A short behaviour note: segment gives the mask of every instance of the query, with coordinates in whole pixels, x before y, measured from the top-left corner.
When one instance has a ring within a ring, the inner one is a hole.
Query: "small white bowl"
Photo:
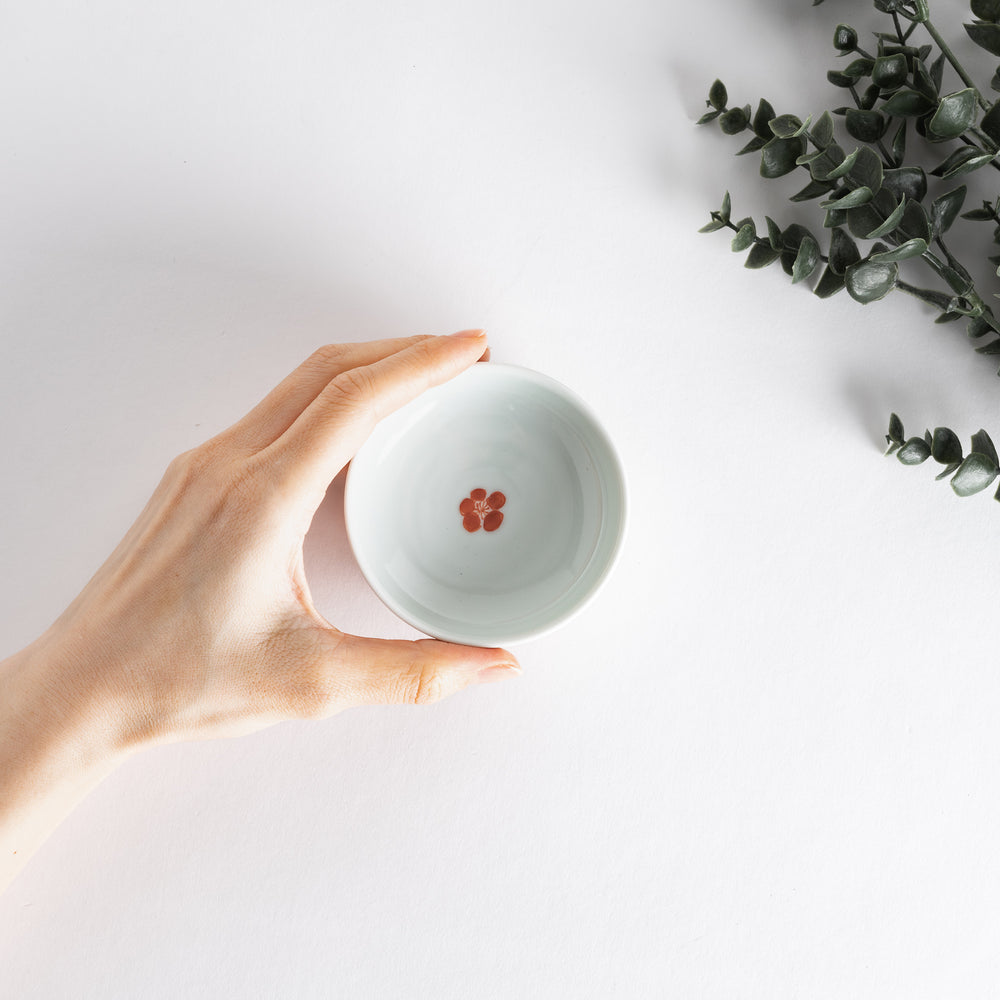
[[[382,420],[351,463],[346,483],[345,518],[349,539],[362,572],[377,595],[401,618],[428,635],[454,642],[483,646],[509,645],[536,637],[566,622],[593,597],[610,572],[622,545],[626,516],[626,493],[622,465],[612,444],[590,409],[564,385],[538,372],[514,366],[481,362]]]

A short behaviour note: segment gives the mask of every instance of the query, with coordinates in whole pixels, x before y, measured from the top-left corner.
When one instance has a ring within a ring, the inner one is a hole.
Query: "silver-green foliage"
[[[818,201],[826,236],[798,223],[783,227],[767,216],[765,234],[751,218],[734,219],[729,193],[702,232],[731,229],[733,252],[747,252],[746,267],[762,268],[778,260],[795,284],[815,277],[813,292],[823,298],[843,290],[865,305],[898,288],[932,305],[938,312],[937,323],[964,319],[980,353],[1000,356],[1000,321],[978,290],[968,269],[950,251],[944,237],[959,218],[994,223],[994,242],[1000,243],[1000,198],[961,214],[968,190],[954,179],[989,166],[1000,171],[1000,100],[989,100],[970,78],[932,21],[927,0],[873,0],[874,7],[888,17],[890,30],[875,33],[875,51],[862,49],[856,29],[841,23],[834,29],[833,46],[847,64],[826,74],[831,85],[850,96],[853,106],[840,106],[815,118],[777,113],[767,100],[731,108],[727,88],[717,79],[709,90],[708,109],[698,124],[717,121],[724,134],[752,133],[737,155],[758,153],[760,176],[772,180],[803,170],[809,182],[789,199],[794,202]],[[1000,0],[970,0],[974,20],[964,28],[975,43],[1000,57]],[[908,283],[900,277],[900,265],[915,266],[918,261],[933,274],[932,287]],[[928,143],[940,161],[929,171],[911,161],[915,143]],[[945,66],[949,64],[964,86],[944,93]],[[837,119],[855,147],[837,142]],[[1000,67],[989,85],[1000,92]],[[1000,255],[988,259],[1000,265]]]
[[[959,437],[950,428],[938,427],[932,433],[926,429],[923,436],[906,438],[900,417],[892,413],[886,440],[889,446],[887,454],[895,453],[899,461],[906,465],[918,465],[931,458],[945,467],[935,479],[939,480],[951,477],[951,487],[958,496],[966,497],[987,489],[1000,475],[1000,463],[995,446],[987,432],[982,429],[972,436],[970,453],[964,456]],[[994,498],[1000,501],[1000,488]]]

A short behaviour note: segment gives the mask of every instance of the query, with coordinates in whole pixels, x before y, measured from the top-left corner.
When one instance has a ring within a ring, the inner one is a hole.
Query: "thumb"
[[[486,683],[520,675],[521,669],[515,657],[504,649],[466,646],[430,639],[412,641],[366,638],[337,632],[337,641],[327,668],[333,673],[330,686],[340,707],[370,704],[423,704],[437,701],[474,684]]]

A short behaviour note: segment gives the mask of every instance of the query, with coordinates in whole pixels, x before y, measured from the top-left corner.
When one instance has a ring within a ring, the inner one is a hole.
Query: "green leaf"
[[[996,145],[1000,146],[1000,101],[996,101],[980,121],[979,126],[982,131],[986,133],[989,137]]]
[[[821,203],[821,207],[827,208],[830,207],[842,210],[852,208],[863,205],[872,200],[873,195],[871,190],[866,187],[859,187],[849,192],[839,199],[832,199],[826,202]]]
[[[907,124],[905,118],[900,124],[893,138],[891,151],[894,162],[901,167],[905,158]]]
[[[832,141],[834,136],[834,124],[833,119],[829,111],[824,111],[812,128],[811,136],[814,143],[818,146],[824,148],[828,146]]]
[[[898,275],[898,266],[895,262],[886,263],[867,261],[862,261],[846,269],[845,284],[850,296],[860,303],[865,304],[881,299],[890,292],[896,283]]]
[[[918,465],[930,458],[931,448],[923,438],[913,437],[904,443],[896,454],[899,461],[906,465]]]
[[[856,244],[849,234],[842,227],[837,227],[832,230],[828,258],[828,266],[833,273],[839,276],[843,276],[848,268],[861,260],[861,255]]]
[[[944,293],[929,289],[913,288],[908,288],[908,294],[928,303],[940,310],[947,310],[950,302],[950,297]],[[940,317],[934,322],[938,322],[942,319]]]
[[[888,443],[892,443],[898,445],[902,445],[905,441],[903,424],[897,414],[893,412],[890,417],[888,432],[886,439]]]
[[[889,192],[883,189],[869,202],[849,209],[847,213],[847,225],[852,235],[860,239],[866,238],[868,233],[880,225],[896,206],[896,201]]]
[[[869,58],[863,57],[854,60],[843,69],[844,74],[856,81],[862,77],[870,75],[874,65],[874,60]]]
[[[767,140],[755,136],[734,155],[740,156],[759,151],[765,145]]]
[[[941,314],[934,320],[935,324],[943,324],[957,321],[962,318],[962,314],[957,312],[952,312],[948,311]],[[947,307],[945,308],[950,309],[952,300],[950,298]]]
[[[932,231],[935,236],[945,233],[951,226],[959,214],[967,192],[967,188],[963,185],[935,199],[931,205],[931,221]]]
[[[774,250],[779,251],[783,248],[782,232],[780,227],[772,218],[765,216],[766,226],[767,224],[769,243]]]
[[[799,134],[803,123],[798,117],[790,114],[786,114],[777,117],[770,122],[769,126],[772,133],[779,138],[790,138]]]
[[[784,230],[781,235],[782,246],[781,251],[781,259],[782,267],[789,276],[793,276],[795,263],[802,243],[807,239],[818,242],[810,231],[805,227],[794,222]]]
[[[819,160],[827,154],[825,149],[808,151],[796,158],[796,166],[807,166],[814,162]]]
[[[928,77],[935,93],[933,100],[936,100],[936,94],[940,92],[942,85],[945,60],[945,55],[942,51],[927,70]]]
[[[731,199],[730,194],[727,190],[724,195],[719,215],[724,222],[730,221],[731,211]]]
[[[746,129],[749,124],[749,117],[745,109],[741,108],[733,108],[724,112],[719,119],[720,127],[724,134],[733,135],[738,134]]]
[[[709,104],[717,110],[722,111],[726,109],[728,101],[728,96],[726,86],[717,78],[710,88],[708,100]]]
[[[719,116],[720,112],[716,110],[704,113],[697,121],[696,124],[701,125],[708,124]]]
[[[800,136],[788,139],[780,139],[776,137],[765,145],[761,152],[761,160],[760,173],[762,177],[769,179],[775,179],[793,171],[796,166],[796,159],[805,149],[805,140]]]
[[[764,243],[755,243],[751,248],[744,264],[745,267],[751,269],[760,269],[769,265],[779,258],[780,254],[770,246]]]
[[[749,221],[740,226],[731,243],[731,248],[733,252],[741,252],[745,250],[755,242],[756,238],[756,232],[755,227],[752,221]]]
[[[961,497],[966,497],[972,495],[988,488],[1000,472],[996,462],[985,455],[973,452],[963,460],[951,482],[951,486],[956,494]]]
[[[862,111],[869,111],[873,109],[881,95],[881,90],[877,84],[871,83],[860,96],[858,102],[858,109]]]
[[[991,332],[993,332],[993,328],[988,321],[981,316],[977,317],[973,317],[969,322],[967,326],[967,334],[970,339],[979,339]]]
[[[995,466],[1000,465],[996,449],[989,435],[984,429],[980,429],[977,433],[972,436],[971,443],[971,451],[974,453],[980,453],[989,459]]]
[[[915,238],[907,241],[888,251],[870,254],[869,260],[883,263],[896,262],[922,255],[928,249],[928,245],[923,239]]]
[[[946,427],[938,427],[934,430],[931,448],[932,457],[940,464],[949,465],[960,463],[963,459],[963,450],[958,436],[950,429]]]
[[[856,163],[860,153],[860,149],[855,149],[852,153],[848,154],[839,164],[828,171],[823,179],[830,181],[836,180],[850,172]]]
[[[912,166],[898,168],[884,171],[883,178],[883,188],[888,191],[898,200],[922,200],[927,192],[927,179],[922,167]]]
[[[814,293],[817,297],[825,299],[830,297],[845,287],[844,276],[836,274],[828,267],[825,267],[820,279],[814,289]]]
[[[931,174],[944,178],[960,175],[977,169],[988,164],[995,158],[995,154],[984,152],[977,147],[969,146],[962,146],[947,157],[944,161],[931,171]]]
[[[947,478],[954,474],[960,466],[961,462],[957,462],[948,465],[935,477],[935,481],[939,481]]]
[[[995,160],[997,154],[984,153],[981,155],[973,157],[958,167],[948,170],[943,176],[946,178],[962,175],[981,168],[989,164]]]
[[[916,201],[908,201],[899,228],[900,232],[909,238],[919,238],[929,244],[931,237],[931,230],[929,217],[922,204]]]
[[[861,146],[858,151],[858,156],[850,172],[850,176],[857,184],[869,188],[875,195],[879,192],[883,184],[884,178],[884,168],[881,160],[875,152],[868,146]]]
[[[857,46],[858,40],[858,36],[855,29],[845,24],[838,24],[834,32],[833,45],[838,51],[845,52],[852,52]]]
[[[994,213],[991,206],[988,202],[984,202],[982,208],[971,210],[961,214],[960,218],[971,221],[992,221],[994,218]]]
[[[938,101],[941,82],[940,78],[935,80],[922,61],[917,58],[912,65],[912,89],[918,92],[931,101],[932,107],[936,107]]]
[[[872,79],[882,90],[889,91],[898,89],[906,81],[908,74],[908,66],[906,56],[900,53],[876,58],[872,72]]]
[[[928,113],[935,107],[934,102],[925,95],[913,90],[898,90],[882,106],[881,110],[884,114],[894,117],[918,117]]]
[[[989,23],[966,23],[964,27],[970,38],[979,46],[1000,57],[1000,25]]]
[[[756,135],[764,140],[768,141],[773,137],[769,125],[770,121],[776,116],[773,107],[767,100],[762,98],[758,104],[758,108],[754,116],[752,123],[752,128]]]
[[[842,88],[851,88],[854,84],[854,78],[843,73],[833,70],[827,71],[827,80],[834,86]]]
[[[957,138],[975,123],[977,106],[975,89],[968,88],[940,98],[937,109],[928,124],[928,137],[943,139]]]
[[[789,200],[796,203],[807,201],[827,194],[833,186],[832,184],[818,181],[811,181],[806,187],[790,197]]]
[[[984,21],[992,22],[996,22],[1000,21],[1000,0],[971,0],[971,9],[973,14],[978,18]]]
[[[827,208],[825,213],[824,222],[824,227],[830,229],[847,224],[849,212],[845,210],[839,210],[831,208]],[[998,259],[997,266],[1000,267],[1000,259]]]
[[[820,262],[820,248],[814,239],[809,235],[802,239],[794,261],[792,273],[792,284],[798,283],[811,275]]]
[[[889,120],[878,111],[872,110],[848,109],[845,118],[845,125],[848,133],[854,138],[861,142],[872,143],[876,142],[882,138],[888,128]]]
[[[883,223],[869,233],[865,238],[870,239],[877,239],[890,233],[896,229],[902,218],[905,208],[905,203],[901,202],[896,207],[888,216]]]
[[[713,213],[713,218],[711,222],[699,229],[699,233],[707,233],[714,232],[725,227],[725,223],[721,219],[717,217],[717,213]]]

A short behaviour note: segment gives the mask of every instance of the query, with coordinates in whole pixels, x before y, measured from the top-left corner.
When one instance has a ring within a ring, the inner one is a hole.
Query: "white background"
[[[785,201],[806,179],[763,182],[735,139],[695,125],[712,79],[722,75],[736,105],[767,95],[778,112],[816,113],[845,99],[826,84],[836,21],[875,26],[869,3],[700,0],[423,0],[177,0],[169,4],[37,0],[6,5],[0,28],[0,457],[0,653],[16,650],[46,627],[83,585],[133,520],[170,458],[234,421],[318,344],[485,326],[496,358],[557,376],[594,405],[620,448],[632,489],[630,536],[617,572],[587,613],[560,632],[519,648],[524,677],[423,708],[358,709],[321,724],[288,724],[236,741],[171,746],[142,755],[111,776],[57,831],[0,901],[0,996],[15,998],[645,998],[990,997],[1000,988],[997,593],[1000,510],[989,494],[959,501],[929,464],[912,470],[880,454],[891,409],[912,433],[948,424],[965,440],[982,425],[1000,439],[1000,380],[957,325],[933,326],[931,311],[901,294],[864,308],[842,295],[824,303],[779,271],[746,272],[723,234],[696,234],[730,188],[736,215],[814,221],[817,210]],[[307,539],[307,568],[320,611],[349,630],[410,637],[364,585],[345,542],[338,482]],[[934,0],[935,19],[986,83],[996,63],[964,38],[962,3]],[[985,257],[990,227],[965,223],[964,253]],[[969,208],[998,188],[993,170],[971,175]]]

